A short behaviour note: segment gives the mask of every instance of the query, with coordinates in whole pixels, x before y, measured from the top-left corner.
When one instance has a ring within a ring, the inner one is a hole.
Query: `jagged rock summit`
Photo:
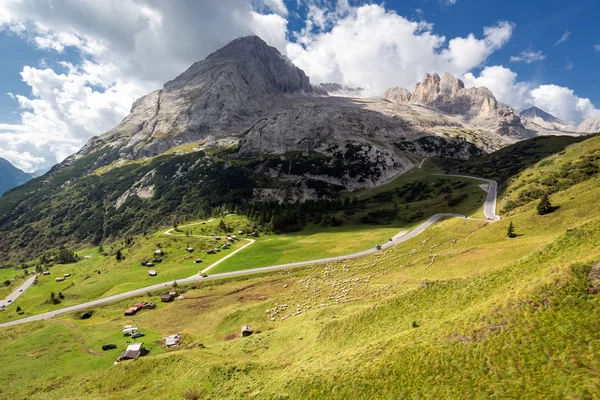
[[[394,103],[418,105],[432,109],[448,115],[460,116],[466,122],[473,126],[483,128],[501,135],[510,136],[521,139],[536,135],[524,127],[519,116],[509,106],[498,102],[491,91],[485,87],[475,88],[466,88],[461,80],[445,72],[441,78],[437,73],[431,74],[427,73],[422,82],[417,83],[412,93],[403,88],[397,88],[388,89],[385,94],[385,99]]]
[[[327,95],[324,90],[313,87],[305,73],[294,65],[276,49],[268,45],[256,35],[237,39],[192,66],[172,81],[166,83],[162,89],[151,93],[139,99],[133,104],[130,114],[116,127],[103,135],[100,139],[117,149],[121,158],[132,159],[160,154],[172,147],[210,136],[220,136],[236,133],[247,125],[248,121],[259,117],[270,110],[287,96]],[[93,146],[87,146],[89,151]]]

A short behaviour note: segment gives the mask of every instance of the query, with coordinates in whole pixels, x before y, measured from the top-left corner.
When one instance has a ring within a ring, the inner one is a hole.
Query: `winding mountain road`
[[[20,319],[0,324],[0,328],[13,326],[31,322],[45,320],[55,316],[72,312],[85,310],[119,300],[145,294],[149,291],[162,289],[172,286],[175,281],[171,281],[153,285],[76,305],[71,306]],[[347,255],[326,258],[308,261],[290,263],[230,272],[214,274],[203,278],[200,274],[185,279],[175,280],[179,284],[186,284],[206,280],[210,280],[268,272],[330,262],[334,261],[352,259],[378,252],[374,247],[367,250]],[[398,236],[380,246],[385,249],[408,240],[420,234],[429,227],[442,218],[453,217],[468,219],[465,215],[443,213],[434,215],[414,229],[401,236]],[[500,218],[495,214],[497,198],[497,182],[490,180],[476,177],[459,175],[442,175],[472,179],[488,183],[487,194],[484,204],[484,214],[487,220],[499,220]],[[228,258],[255,242],[248,238],[251,242],[236,250],[226,257]],[[207,267],[206,271],[226,259],[224,258]],[[171,234],[169,229],[165,234]]]

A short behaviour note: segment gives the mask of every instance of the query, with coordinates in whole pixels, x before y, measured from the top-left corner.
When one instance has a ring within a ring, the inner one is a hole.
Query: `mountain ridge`
[[[34,177],[30,174],[29,174],[21,170],[13,165],[7,160],[3,158],[0,158],[0,197],[6,192],[12,189],[25,183]]]

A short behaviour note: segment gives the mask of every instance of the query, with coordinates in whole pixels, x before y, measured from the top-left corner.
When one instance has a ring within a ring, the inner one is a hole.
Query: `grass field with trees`
[[[127,318],[121,314],[126,303],[158,299],[159,292],[98,308],[89,320],[78,320],[76,315],[0,330],[0,394],[8,398],[48,399],[63,398],[114,399],[136,397],[142,391],[158,398],[190,399],[211,398],[316,398],[362,399],[369,398],[595,398],[600,390],[600,247],[600,211],[591,206],[600,200],[600,179],[597,174],[556,188],[550,198],[555,211],[541,216],[537,213],[538,199],[524,200],[497,222],[451,219],[439,222],[419,236],[384,251],[359,259],[241,278],[204,282],[184,288],[184,299]],[[152,350],[147,357],[113,366],[112,361],[126,344],[119,331],[132,322],[150,335],[144,341]],[[537,163],[509,181],[506,192],[507,201],[536,182],[525,182],[547,166],[559,171],[563,162],[558,156],[551,164]],[[562,156],[576,164],[595,150],[596,139],[567,148]],[[181,332],[183,339],[179,347],[167,350],[160,337]],[[254,328],[253,336],[240,338],[240,326],[248,324]],[[102,353],[101,344],[115,342],[120,349]],[[513,223],[518,235],[510,240],[506,235],[509,224]]]

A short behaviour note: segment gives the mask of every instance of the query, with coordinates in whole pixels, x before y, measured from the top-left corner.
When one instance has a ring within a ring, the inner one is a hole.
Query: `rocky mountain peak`
[[[558,118],[537,107],[533,106],[521,111],[520,114],[523,117],[530,119],[540,118],[542,120],[546,122],[554,123],[565,124],[565,122]]]
[[[465,88],[464,82],[448,73],[444,73],[441,78],[437,73],[426,73],[421,83],[417,83],[414,90],[410,95],[406,89],[393,88],[386,91],[385,99],[396,103],[420,105],[446,114],[459,116],[472,125],[491,130],[499,134],[520,137],[527,137],[532,136],[523,126],[518,115],[508,106],[498,102],[491,91],[485,87],[477,88]]]
[[[236,39],[192,66],[173,80],[166,83],[162,90],[156,91],[136,100],[129,115],[116,127],[82,149],[81,153],[86,154],[96,148],[96,143],[104,144],[109,142],[113,153],[109,158],[114,158],[116,151],[121,159],[133,159],[161,154],[172,147],[210,137],[236,134],[293,96],[328,95],[323,89],[313,87],[305,73],[279,52],[256,35]],[[107,160],[99,160],[100,165]]]
[[[586,119],[578,125],[577,130],[578,132],[583,133],[596,133],[600,132],[600,117],[591,117]]]
[[[214,52],[201,61],[194,64],[187,70],[175,79],[165,84],[164,88],[168,90],[174,90],[185,87],[192,87],[199,84],[206,83],[206,79],[213,76],[208,74],[219,71],[220,76],[226,75],[228,77],[238,75],[243,79],[243,83],[255,90],[261,92],[279,91],[285,93],[291,93],[300,92],[311,93],[315,90],[310,84],[309,79],[303,71],[298,68],[275,48],[270,46],[258,36],[248,36],[239,38],[231,42],[224,47]]]

